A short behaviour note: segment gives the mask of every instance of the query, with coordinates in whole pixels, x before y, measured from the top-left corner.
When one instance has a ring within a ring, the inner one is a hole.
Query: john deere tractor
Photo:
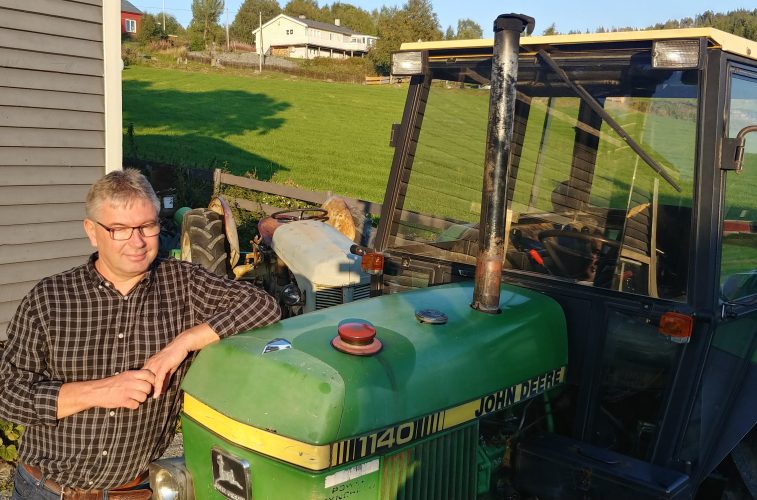
[[[404,44],[393,60],[393,72],[411,79],[401,123],[391,129],[395,153],[374,248],[359,249],[372,273],[371,298],[310,312],[223,341],[200,352],[186,378],[183,424],[186,462],[154,463],[151,480],[157,498],[333,499],[704,498],[749,498],[757,495],[757,232],[757,148],[748,135],[757,121],[757,44],[710,28],[520,38],[534,27],[532,18],[511,14],[496,18],[493,39]]]

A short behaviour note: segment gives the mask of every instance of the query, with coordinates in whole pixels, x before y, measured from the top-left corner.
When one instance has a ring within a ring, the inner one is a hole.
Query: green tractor
[[[713,29],[697,29],[520,38],[534,26],[532,18],[510,14],[495,20],[495,39],[405,44],[393,60],[394,73],[411,78],[402,122],[392,128],[394,159],[373,249],[356,248],[371,276],[372,297],[298,315],[263,329],[238,335],[201,351],[184,381],[184,460],[152,465],[152,486],[157,498],[318,499],[722,498],[749,498],[757,494],[757,147],[744,139],[757,119],[757,44]]]

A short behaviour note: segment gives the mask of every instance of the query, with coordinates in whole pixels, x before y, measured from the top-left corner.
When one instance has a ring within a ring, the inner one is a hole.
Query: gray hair
[[[155,207],[156,213],[160,211],[160,203],[149,181],[136,169],[127,169],[110,172],[94,183],[87,194],[85,208],[87,217],[94,220],[97,212],[104,201],[112,204],[127,205],[136,200],[141,199],[148,201]]]

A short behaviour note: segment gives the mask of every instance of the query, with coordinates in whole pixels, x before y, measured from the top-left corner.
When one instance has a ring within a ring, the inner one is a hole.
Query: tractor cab
[[[757,119],[757,44],[711,28],[583,35],[524,37],[520,41],[511,120],[512,134],[500,182],[506,194],[501,232],[503,281],[543,293],[557,301],[566,315],[569,341],[568,388],[553,408],[559,413],[557,434],[571,438],[561,445],[533,442],[522,477],[552,477],[524,488],[540,496],[567,498],[564,476],[554,470],[569,470],[577,442],[688,474],[693,492],[722,461],[751,477],[755,462],[733,460],[733,450],[750,448],[754,460],[754,435],[743,445],[757,418],[757,255],[757,137],[744,136]],[[405,43],[393,62],[397,74],[412,76],[402,123],[395,126],[392,142],[396,150],[375,246],[386,258],[385,272],[373,285],[384,294],[479,278],[484,226],[493,218],[489,201],[495,194],[480,183],[488,174],[484,159],[493,155],[492,122],[507,89],[493,84],[493,71],[502,71],[494,59],[491,40]]]

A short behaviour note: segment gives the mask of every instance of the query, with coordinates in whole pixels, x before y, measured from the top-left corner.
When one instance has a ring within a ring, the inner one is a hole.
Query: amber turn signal
[[[661,317],[658,329],[659,333],[669,338],[671,341],[679,343],[688,343],[692,334],[693,326],[693,319],[691,316],[674,312],[666,312]]]
[[[384,258],[383,254],[377,253],[367,253],[364,255],[362,257],[361,267],[366,273],[374,275],[380,274],[383,272],[384,262]]]

